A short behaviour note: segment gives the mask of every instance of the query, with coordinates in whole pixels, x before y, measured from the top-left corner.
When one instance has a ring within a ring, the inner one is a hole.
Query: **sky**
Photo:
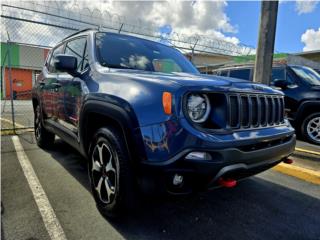
[[[297,52],[320,49],[320,2],[311,2],[316,5],[309,7],[307,3],[302,2],[298,3],[294,1],[283,1],[279,3],[275,46],[275,52],[280,52],[293,53]],[[237,28],[237,33],[226,33],[227,36],[232,36],[238,38],[240,42],[252,46],[256,48],[259,25],[261,3],[256,1],[242,2],[231,1],[226,4],[228,4],[225,10],[226,15],[229,17],[231,25]],[[301,40],[304,34],[304,42]]]

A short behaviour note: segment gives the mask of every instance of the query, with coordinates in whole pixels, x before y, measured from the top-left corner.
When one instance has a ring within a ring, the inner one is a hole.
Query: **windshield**
[[[320,87],[320,76],[317,72],[312,69],[308,67],[298,66],[292,66],[293,71],[301,78],[309,83],[309,84],[314,85],[319,85]]]
[[[118,68],[142,70],[156,72],[172,73],[173,72],[199,73],[197,69],[177,50],[159,43],[154,42],[130,36],[110,33],[97,33],[96,38],[97,56],[101,65],[112,68]]]

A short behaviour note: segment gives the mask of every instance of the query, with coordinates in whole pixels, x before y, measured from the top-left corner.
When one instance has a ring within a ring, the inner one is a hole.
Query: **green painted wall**
[[[11,61],[11,66],[14,67],[14,66],[18,67],[19,65],[20,54],[19,47],[20,49],[19,45],[13,44],[10,45]],[[8,44],[6,43],[1,43],[1,61],[0,66],[7,66],[8,64],[8,56],[5,58],[6,53],[8,49]],[[5,60],[5,62],[4,63],[4,58]]]
[[[245,56],[237,56],[233,58],[234,62],[238,63],[242,63],[251,62],[255,61],[255,56],[257,55],[249,55]],[[284,53],[277,53],[273,55],[273,59],[276,60],[278,59],[285,58],[283,59],[287,58],[288,55]]]

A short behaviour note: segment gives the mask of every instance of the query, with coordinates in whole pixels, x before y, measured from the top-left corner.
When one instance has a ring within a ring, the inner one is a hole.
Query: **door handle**
[[[59,83],[53,83],[51,84],[55,87],[53,88],[60,88],[62,85]]]
[[[58,92],[60,87],[63,86],[59,83],[52,83],[53,88],[54,92]]]

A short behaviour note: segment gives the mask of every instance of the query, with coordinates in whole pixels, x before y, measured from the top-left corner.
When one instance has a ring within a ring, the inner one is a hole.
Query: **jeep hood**
[[[227,77],[216,76],[212,75],[197,74],[179,73],[170,73],[170,74],[155,72],[150,72],[134,70],[118,69],[112,69],[109,73],[111,72],[117,75],[121,75],[136,81],[141,81],[162,82],[166,84],[169,82],[173,85],[177,85],[181,87],[200,87],[212,89],[225,89],[226,91],[245,92],[250,92],[278,94],[283,94],[282,92],[274,89],[268,86],[261,84],[253,83],[246,80]]]

